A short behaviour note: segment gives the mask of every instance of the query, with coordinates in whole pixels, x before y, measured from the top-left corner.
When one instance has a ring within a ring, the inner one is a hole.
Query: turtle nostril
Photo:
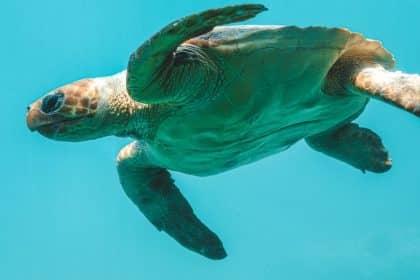
[[[27,112],[29,112],[31,108],[31,106],[29,104],[26,108]]]
[[[42,101],[41,107],[41,111],[47,114],[52,113],[56,111],[62,107],[64,99],[64,94],[59,92],[60,93],[51,94],[44,97]]]

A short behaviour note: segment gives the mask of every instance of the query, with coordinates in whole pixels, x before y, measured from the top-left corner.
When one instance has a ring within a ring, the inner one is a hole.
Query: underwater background
[[[0,125],[0,279],[62,279],[182,279],[186,280],[253,279],[420,279],[420,122],[414,116],[383,103],[372,101],[357,122],[379,134],[393,159],[394,167],[385,174],[363,173],[356,169],[312,150],[302,141],[286,151],[255,163],[216,176],[201,178],[175,173],[174,178],[200,218],[221,237],[228,254],[223,261],[212,261],[183,248],[165,234],[157,231],[142,215],[124,193],[119,183],[115,167],[115,158],[120,148],[132,140],[113,137],[78,143],[55,142],[27,130],[25,122],[26,106],[49,90],[81,78],[108,75],[125,68],[130,53],[163,26],[180,17],[206,9],[241,3],[240,1],[204,0],[163,1],[121,0],[106,1],[2,0],[0,7],[1,54],[0,73],[1,94]],[[420,73],[420,0],[352,1],[268,0],[259,2],[271,9],[246,24],[314,25],[345,27],[381,41],[396,57],[398,69],[411,73]]]

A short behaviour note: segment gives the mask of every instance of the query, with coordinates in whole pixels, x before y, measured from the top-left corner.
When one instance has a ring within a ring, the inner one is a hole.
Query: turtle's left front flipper
[[[200,69],[179,72],[188,72],[186,77],[177,77],[181,73],[175,73],[174,53],[178,47],[187,40],[210,31],[216,26],[242,21],[252,18],[263,11],[267,10],[263,5],[253,4],[244,4],[209,10],[182,18],[168,25],[141,46],[131,55],[128,66],[127,73],[127,88],[130,95],[135,101],[146,103],[160,103],[168,101],[173,101],[173,88],[170,84],[170,81],[175,80],[175,88],[181,87],[180,81],[186,80],[190,83],[194,83],[196,79],[201,77],[192,77],[191,75]]]
[[[388,156],[388,153],[379,136],[372,131],[366,128],[360,128],[357,124],[351,123],[336,129],[306,138],[306,142],[315,150],[345,162],[365,172],[365,170],[380,173],[387,171],[391,168],[391,160]]]
[[[188,202],[175,185],[169,173],[166,169],[156,166],[149,161],[148,157],[138,142],[134,142],[122,149],[118,157],[117,166],[119,177],[124,190],[129,197],[137,206],[149,221],[159,230],[163,230],[185,247],[211,259],[223,259],[227,255],[219,238],[197,218]]]
[[[412,74],[406,74],[398,71],[396,72],[388,71],[380,66],[363,69],[355,74],[352,84],[352,89],[379,100],[384,101],[402,109],[412,113],[419,117],[420,117],[420,75]]]

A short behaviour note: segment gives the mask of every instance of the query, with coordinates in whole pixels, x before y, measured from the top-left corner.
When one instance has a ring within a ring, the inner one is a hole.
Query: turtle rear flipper
[[[356,74],[354,77],[353,85],[351,89],[370,96],[370,97],[384,101],[414,114],[420,118],[420,75],[412,74],[406,74],[398,71],[394,72],[388,71],[378,65],[378,67],[366,68]]]
[[[357,124],[351,123],[331,131],[325,132],[320,134],[305,138],[306,142],[315,150],[345,162],[365,172],[366,170],[378,173],[385,172],[391,168],[391,160],[388,156],[387,150],[383,145],[379,136],[372,131],[366,128],[360,128]]]

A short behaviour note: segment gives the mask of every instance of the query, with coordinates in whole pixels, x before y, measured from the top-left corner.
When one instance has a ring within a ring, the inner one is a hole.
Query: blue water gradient
[[[241,279],[408,279],[420,279],[420,122],[412,115],[373,100],[357,122],[379,134],[390,151],[395,166],[390,172],[383,174],[362,173],[354,168],[313,151],[302,141],[287,151],[250,165],[216,176],[201,178],[175,173],[174,177],[196,212],[223,240],[229,255],[225,260],[214,262],[184,249],[166,235],[156,231],[127,198],[119,184],[115,168],[115,157],[121,147],[131,140],[112,137],[81,143],[55,142],[28,131],[25,124],[25,107],[48,90],[77,79],[111,74],[125,68],[129,54],[141,43],[167,23],[182,16],[205,9],[240,2],[216,0],[149,1],[133,0],[58,1],[54,0],[2,0],[0,12],[1,55],[0,74],[1,93],[0,126],[0,279],[14,280],[123,279],[192,279],[196,280]],[[261,2],[269,7],[269,11],[248,22],[253,24],[316,25],[346,27],[381,41],[397,58],[398,68],[407,72],[420,73],[420,0],[354,0],[348,1],[324,0],[267,0]]]

